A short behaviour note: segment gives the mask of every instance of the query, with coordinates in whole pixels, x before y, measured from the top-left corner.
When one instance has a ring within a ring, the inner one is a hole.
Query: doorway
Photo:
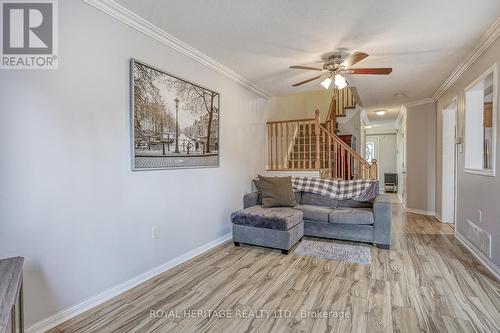
[[[374,136],[367,135],[365,141],[365,160],[371,162],[374,158],[378,163],[379,161],[379,144],[378,137]],[[377,168],[377,179],[379,179],[379,174],[380,168]]]
[[[442,222],[445,223],[454,224],[456,215],[456,162],[457,112],[457,101],[455,98],[451,103],[442,110],[442,135],[443,139],[442,146],[442,189],[441,193],[442,211]]]
[[[395,129],[386,129],[385,133],[371,134],[366,136],[366,148],[365,159],[370,162],[372,158],[377,160],[377,178],[379,182],[379,186],[381,191],[389,193],[398,193],[397,160],[397,141]]]

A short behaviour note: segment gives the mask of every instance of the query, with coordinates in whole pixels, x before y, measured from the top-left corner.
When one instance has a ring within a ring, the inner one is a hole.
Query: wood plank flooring
[[[49,333],[127,332],[380,332],[500,332],[500,283],[454,239],[452,228],[429,217],[403,212],[400,205],[393,205],[393,243],[390,251],[372,248],[372,264],[364,265],[291,255],[285,256],[276,250],[248,246],[234,247],[231,242],[219,246],[55,328]],[[317,316],[323,311],[328,313],[322,317]],[[150,314],[151,310],[155,311],[156,317]],[[232,318],[221,318],[224,314]]]

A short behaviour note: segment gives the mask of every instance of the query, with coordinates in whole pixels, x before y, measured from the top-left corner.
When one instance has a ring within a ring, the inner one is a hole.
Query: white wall
[[[443,199],[443,207],[440,218],[443,223],[455,223],[455,201],[456,157],[456,114],[457,106],[455,101],[444,109],[436,112],[441,112],[444,121],[442,130],[443,136],[443,146],[442,148],[443,154],[442,158],[443,166],[442,170],[447,170],[443,174],[441,186],[446,190],[446,195]]]
[[[361,146],[360,144],[362,128],[361,116],[360,115],[361,111],[359,107],[355,109],[349,109],[348,108],[346,118],[340,117],[337,118],[338,122],[338,127],[339,131],[338,135],[353,135],[356,139],[356,152],[361,154]]]
[[[322,123],[326,118],[328,114],[329,108],[334,91],[333,89],[326,90],[319,86],[321,90],[306,92],[277,96],[273,96],[270,100],[270,120],[290,120],[297,119],[314,118],[316,109],[320,109],[320,115]]]
[[[265,123],[267,116],[267,102],[226,78],[78,0],[59,1],[60,29],[60,69],[53,71],[0,71],[0,257],[25,256],[25,317],[27,325],[67,308],[230,232],[230,213],[242,206],[242,195],[251,189],[250,179],[265,167]],[[129,86],[129,60],[133,57],[215,90],[221,93],[221,168],[131,172],[130,167]],[[151,228],[154,224],[160,226],[160,240],[151,240]]]
[[[500,268],[500,229],[499,225],[500,207],[499,203],[500,183],[500,178],[497,171],[496,177],[489,177],[471,174],[464,172],[464,152],[459,151],[457,157],[457,196],[456,229],[459,234],[466,235],[467,218],[492,235],[492,257],[486,260]],[[442,194],[442,115],[441,110],[452,102],[454,97],[458,97],[458,135],[463,136],[464,132],[464,120],[465,114],[464,89],[475,80],[495,63],[500,64],[500,39],[497,39],[462,75],[457,82],[447,90],[445,94],[437,100],[437,151],[436,155],[437,159],[436,169],[437,173],[436,206],[437,214],[441,216],[442,206],[441,200]],[[500,144],[500,131],[497,131],[497,142],[496,167],[500,166]],[[482,222],[479,222],[478,210],[482,210]],[[497,117],[497,128],[500,128],[500,117]],[[500,99],[496,104],[500,105]],[[464,140],[470,139],[465,136]]]
[[[365,157],[366,141],[367,130],[365,127],[366,124],[365,121],[364,117],[361,116],[361,111],[360,113],[360,133],[359,148],[359,152],[362,157]]]
[[[321,89],[321,90],[297,93],[279,96],[273,96],[270,100],[270,106],[269,119],[274,121],[281,120],[306,119],[315,117],[315,111],[317,108],[320,112],[320,119],[323,123],[327,117],[332,97],[334,93],[334,89]],[[362,127],[360,114],[362,109],[358,107],[355,109],[347,109],[347,117],[337,117],[339,131],[339,135],[346,134],[350,134],[356,136],[356,149],[358,153],[361,152],[361,143]]]
[[[474,89],[468,90],[467,95],[465,109],[470,111],[465,113],[465,117],[467,125],[464,124],[465,128],[463,132],[467,132],[471,134],[464,143],[465,153],[465,167],[472,169],[482,169],[484,161],[483,149],[480,148],[484,146],[484,127],[483,123],[484,95],[484,82],[479,82],[478,87]]]
[[[432,214],[435,210],[436,170],[436,107],[435,103],[428,103],[407,108],[406,129],[406,185],[406,208],[428,212]]]
[[[400,112],[400,117],[399,117],[396,125],[397,129],[397,165],[399,186],[398,187],[398,195],[402,202],[405,207],[406,205],[406,157],[407,153],[406,140],[407,139],[406,128],[407,108],[404,106],[402,106]]]
[[[388,133],[388,134],[366,135],[366,142],[374,140],[378,143],[378,157],[377,161],[378,171],[378,177],[379,183],[382,189],[384,185],[384,173],[397,173],[397,151],[396,134]]]
[[[396,129],[395,125],[389,126],[390,125],[386,126],[379,126],[371,128],[366,129],[366,135],[370,135],[387,134],[396,134],[397,132],[397,127]]]

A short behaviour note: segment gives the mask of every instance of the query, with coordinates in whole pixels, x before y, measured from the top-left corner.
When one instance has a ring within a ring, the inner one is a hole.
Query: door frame
[[[373,140],[370,140],[370,142],[374,142],[374,146],[375,158],[379,163],[379,138],[374,135],[366,135],[365,140],[365,150],[366,148],[366,144],[368,141],[366,137],[372,137]],[[377,169],[377,179],[380,179],[380,174],[379,176],[380,170],[379,166]],[[366,157],[365,151],[363,154],[363,158],[367,158]],[[369,162],[371,162],[370,160]]]
[[[441,111],[442,118],[441,129],[442,140],[441,145],[442,150],[441,153],[441,219],[440,219],[442,223],[451,224],[456,225],[458,204],[457,205],[458,183],[458,151],[457,147],[458,129],[458,96],[455,96],[452,100],[443,107]],[[454,127],[455,131],[454,136],[453,161],[454,166],[453,183],[453,221],[449,222],[445,222],[443,214],[444,210],[444,203],[445,193],[449,193],[444,189],[444,176],[445,172],[444,167],[444,147],[445,149],[444,130],[445,125],[444,120],[444,112],[454,112],[454,121],[455,119]]]

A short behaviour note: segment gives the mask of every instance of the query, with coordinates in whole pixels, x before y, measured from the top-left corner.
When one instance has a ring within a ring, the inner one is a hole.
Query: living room
[[[495,0],[340,2],[198,1],[66,0],[1,1],[0,132],[0,332],[327,332],[500,332],[500,251],[498,155],[498,64],[500,60],[500,3]]]

